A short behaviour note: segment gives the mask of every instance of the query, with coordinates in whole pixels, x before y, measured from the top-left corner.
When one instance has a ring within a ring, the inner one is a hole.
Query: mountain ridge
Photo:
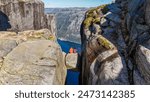
[[[48,13],[53,14],[55,14],[56,18],[57,32],[58,37],[59,39],[63,39],[73,42],[77,43],[81,43],[80,32],[80,26],[84,18],[84,15],[88,8],[79,8],[73,7],[75,8],[49,8],[45,9],[45,13],[50,14]]]

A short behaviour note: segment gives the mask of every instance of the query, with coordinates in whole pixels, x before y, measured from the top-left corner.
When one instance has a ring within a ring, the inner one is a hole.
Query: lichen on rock
[[[108,10],[107,5],[101,5],[101,6],[94,8],[91,9],[86,12],[85,20],[83,22],[85,23],[83,23],[85,27],[86,28],[87,28],[93,23],[99,23],[101,18],[101,17],[98,16],[101,14],[105,14]]]
[[[149,65],[150,64],[149,59],[150,58],[149,53],[150,48],[149,45],[150,34],[149,29],[150,29],[149,22],[149,4],[149,0],[116,0],[112,3],[107,5],[104,10],[104,12],[101,8],[99,12],[96,8],[90,10],[85,14],[85,18],[81,27],[82,51],[82,72],[81,74],[82,78],[81,80],[82,84],[103,85],[107,84],[108,85],[132,84],[150,84],[149,81],[150,80]],[[97,18],[101,18],[100,19],[99,23],[93,21]],[[98,28],[99,30],[94,29]]]
[[[2,85],[51,85],[55,84],[56,85],[64,85],[65,83],[66,74],[67,68],[66,69],[63,53],[61,49],[56,40],[56,36],[55,35],[50,33],[51,32],[47,29],[42,29],[44,30],[34,30],[19,32],[19,35],[13,32],[0,32],[0,70],[0,81]],[[54,38],[53,40],[48,40],[50,36]]]

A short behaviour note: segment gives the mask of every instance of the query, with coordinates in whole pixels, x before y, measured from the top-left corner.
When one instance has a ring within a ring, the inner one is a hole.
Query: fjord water
[[[73,42],[68,41],[64,41],[59,39],[57,40],[62,49],[65,53],[69,53],[69,50],[71,47],[77,50],[77,54],[78,52],[80,55],[81,49],[81,45]],[[79,83],[79,76],[80,72],[79,71],[67,70],[67,76],[66,81],[66,85],[78,85]]]
[[[66,41],[58,39],[57,40],[63,51],[63,52],[68,53],[69,53],[69,50],[71,47],[77,50],[77,54],[78,52],[80,55],[81,49],[81,44],[73,43],[75,42]]]

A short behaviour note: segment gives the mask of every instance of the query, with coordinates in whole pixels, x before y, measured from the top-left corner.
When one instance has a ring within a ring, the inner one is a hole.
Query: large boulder
[[[21,85],[51,85],[55,84],[59,85],[63,85],[65,84],[66,74],[66,69],[65,62],[62,50],[61,49],[56,40],[56,36],[55,35],[50,33],[50,31],[46,29],[41,29],[43,30],[36,30],[38,31],[33,30],[16,33],[14,32],[0,32],[0,80],[0,84],[5,85],[3,84],[14,85],[18,84]]]
[[[45,40],[40,40],[38,41],[28,41],[23,43],[19,45],[8,54],[4,59],[3,64],[1,68],[0,75],[0,80],[1,84],[12,84],[35,85],[40,85],[38,84],[44,85],[61,84],[62,86],[65,82],[66,73],[66,69],[64,64],[63,57],[60,47],[55,43],[51,41]]]

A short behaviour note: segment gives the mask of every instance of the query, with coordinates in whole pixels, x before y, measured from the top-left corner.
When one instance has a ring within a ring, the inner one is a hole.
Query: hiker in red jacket
[[[71,47],[69,51],[69,53],[74,53],[74,49]]]

